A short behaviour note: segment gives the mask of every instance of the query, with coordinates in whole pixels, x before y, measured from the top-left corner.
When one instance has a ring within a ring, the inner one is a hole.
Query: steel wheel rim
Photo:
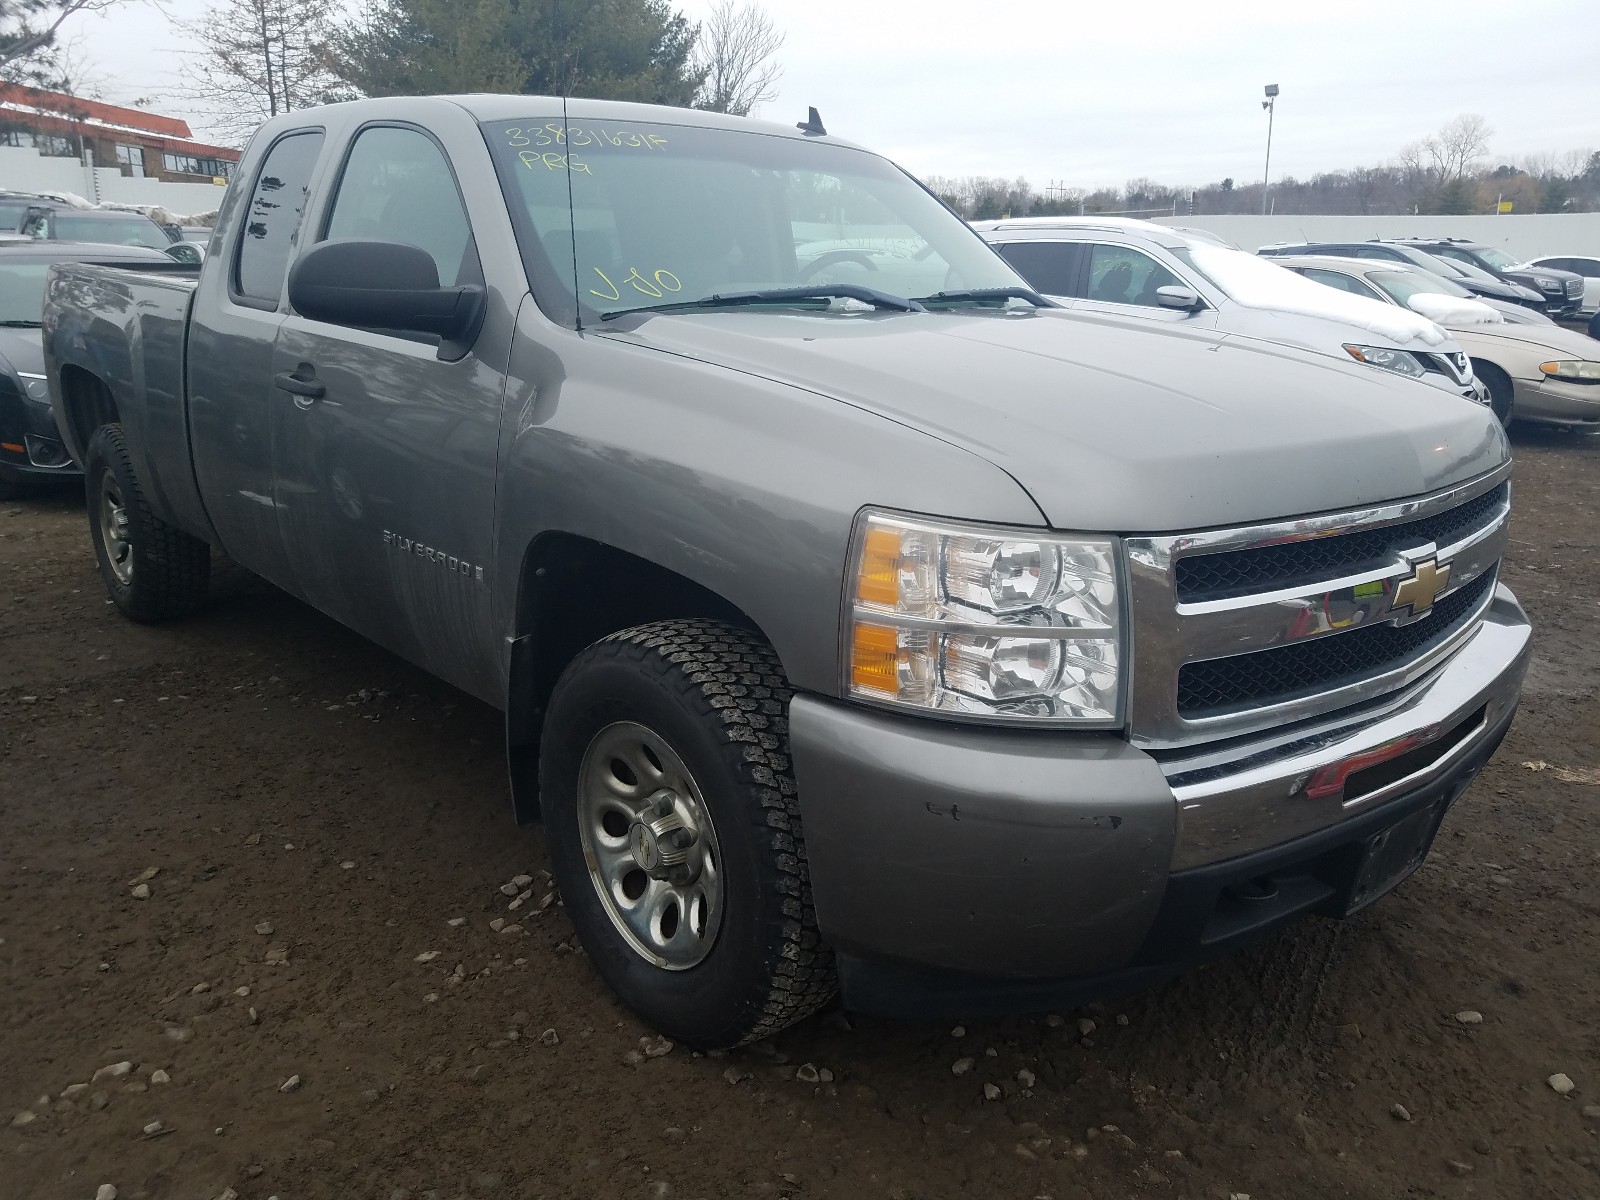
[[[699,788],[680,756],[656,732],[636,722],[618,722],[599,731],[586,749],[579,772],[577,803],[580,838],[589,877],[604,910],[625,942],[646,961],[666,970],[686,970],[699,964],[714,946],[722,917],[724,896],[720,854],[713,824]],[[656,839],[639,831],[653,820],[658,825],[676,822],[694,837],[685,862],[665,878],[644,868]],[[660,815],[665,796],[671,815]]]
[[[132,546],[128,536],[130,522],[116,480],[108,472],[102,475],[100,491],[100,528],[102,541],[111,571],[119,583],[127,587],[133,576]]]

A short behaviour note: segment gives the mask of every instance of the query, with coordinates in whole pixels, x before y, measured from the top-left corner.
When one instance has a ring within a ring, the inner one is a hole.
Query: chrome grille
[[[1368,530],[1228,552],[1198,555],[1176,560],[1177,596],[1181,602],[1197,602],[1277,589],[1380,567],[1401,548],[1433,542],[1447,547],[1480,526],[1507,502],[1508,484],[1503,484],[1462,505],[1428,517]]]
[[[1194,745],[1320,715],[1381,696],[1424,676],[1472,634],[1490,603],[1505,542],[1509,503],[1509,464],[1475,482],[1415,500],[1238,529],[1126,539],[1133,601],[1133,672],[1129,734],[1134,744],[1155,749]],[[1443,585],[1420,612],[1397,600],[1397,590],[1434,563]]]
[[[1582,279],[1571,279],[1566,282],[1566,294],[1569,299],[1577,300],[1581,300],[1584,290],[1584,285]]]
[[[1488,571],[1436,604],[1423,620],[1400,626],[1385,623],[1363,626],[1338,637],[1329,637],[1232,657],[1188,664],[1180,669],[1178,679],[1178,712],[1187,719],[1282,701],[1358,681],[1374,673],[1405,664],[1432,645],[1454,633],[1480,608],[1494,582],[1496,572]]]

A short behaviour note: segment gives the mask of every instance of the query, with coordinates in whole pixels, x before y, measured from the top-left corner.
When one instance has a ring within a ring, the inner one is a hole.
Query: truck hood
[[[1119,532],[1159,532],[1283,518],[1424,494],[1475,477],[1504,463],[1509,453],[1503,432],[1488,410],[1434,388],[1371,367],[1225,335],[1049,309],[925,314],[834,315],[740,311],[633,316],[604,335],[828,395],[968,449],[1005,470],[1026,489],[1055,528]]]

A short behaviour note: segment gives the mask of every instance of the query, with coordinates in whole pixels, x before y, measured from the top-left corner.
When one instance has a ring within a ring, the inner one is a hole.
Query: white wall
[[[1325,241],[1358,241],[1381,237],[1459,237],[1500,246],[1519,261],[1547,255],[1600,256],[1600,213],[1573,214],[1526,214],[1450,216],[1184,216],[1159,218],[1161,223],[1204,229],[1219,234],[1250,252],[1273,242]]]
[[[117,168],[95,168],[92,172],[76,159],[41,156],[34,148],[0,146],[0,189],[23,191],[72,192],[91,201],[113,201],[135,204],[159,205],[176,214],[197,214],[217,210],[225,190],[223,186],[204,183],[162,182],[154,179],[123,177]]]

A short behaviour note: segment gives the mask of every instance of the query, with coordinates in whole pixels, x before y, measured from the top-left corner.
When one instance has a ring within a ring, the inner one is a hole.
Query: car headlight
[[[1541,289],[1547,292],[1552,292],[1559,293],[1563,291],[1563,285],[1559,280],[1551,279],[1543,279],[1539,281]]]
[[[1539,369],[1544,375],[1559,379],[1584,382],[1593,382],[1600,381],[1600,362],[1577,360],[1557,360],[1541,363]]]
[[[1117,542],[1108,538],[1061,537],[1039,531],[985,529],[868,512],[859,519],[852,550],[845,673],[848,693],[856,698],[948,715],[1011,721],[1043,721],[1112,727],[1120,725],[1125,660]]]
[[[1426,371],[1415,356],[1405,351],[1390,348],[1345,344],[1344,349],[1357,361],[1399,373],[1412,378],[1421,378]]]
[[[36,401],[47,402],[49,398],[47,378],[44,374],[25,372],[17,372],[17,376],[21,381],[28,397]]]

